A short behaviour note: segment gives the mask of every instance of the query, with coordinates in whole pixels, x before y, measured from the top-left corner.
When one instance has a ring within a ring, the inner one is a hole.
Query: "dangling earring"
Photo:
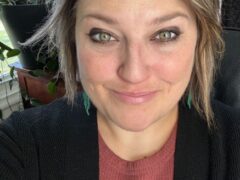
[[[90,100],[88,96],[85,92],[82,93],[84,106],[86,112],[88,116],[90,115],[89,111],[91,103],[90,104]]]
[[[187,97],[187,105],[189,109],[191,109],[192,103],[192,96],[190,92],[189,93]]]

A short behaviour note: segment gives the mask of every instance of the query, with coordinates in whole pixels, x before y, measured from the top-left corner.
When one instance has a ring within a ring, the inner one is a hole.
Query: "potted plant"
[[[47,5],[50,5],[51,1],[47,0],[0,0],[0,16],[4,26],[14,47],[21,50],[21,54],[19,58],[20,62],[24,68],[29,69],[33,69],[42,68],[45,64],[38,60],[38,56],[39,48],[41,47],[41,43],[39,43],[33,47],[22,47],[18,42],[25,42],[29,38],[30,38],[37,28],[41,25],[48,14],[48,10]]]
[[[14,75],[14,71],[16,70],[18,75],[18,80],[21,92],[24,108],[28,108],[30,107],[48,103],[55,99],[64,95],[65,91],[64,84],[60,74],[58,72],[58,68],[57,52],[53,51],[42,69],[29,70],[23,69],[19,69],[19,67],[11,66],[9,74],[10,74],[11,80],[8,81],[10,90],[12,89],[13,83],[16,78]],[[3,63],[7,61],[7,59],[21,54],[19,49],[14,49],[8,46],[2,42],[0,42],[0,63]],[[0,108],[0,120],[2,116],[2,112]],[[9,110],[11,110],[11,105],[8,103]],[[1,77],[0,81],[2,81]],[[8,98],[7,101],[8,102]]]
[[[29,70],[22,72],[24,71],[18,71],[18,75],[20,83],[20,84],[24,84],[23,90],[24,89],[25,89],[27,94],[29,97],[33,97],[39,101],[40,103],[45,104],[50,102],[55,99],[64,95],[65,93],[64,83],[60,73],[59,72],[59,68],[58,57],[57,52],[53,50],[51,54],[49,54],[48,58],[44,58],[39,61],[44,61],[45,59],[45,62],[41,62],[44,64],[43,68],[39,69]]]
[[[24,90],[26,95],[26,101],[32,100],[32,98],[37,99],[41,103],[45,104],[50,102],[55,99],[64,95],[65,93],[64,83],[60,73],[58,73],[59,65],[58,60],[57,51],[53,51],[49,54],[47,51],[41,50],[41,53],[39,57],[39,50],[42,44],[39,44],[33,48],[24,47],[20,46],[18,42],[24,42],[31,37],[34,32],[43,22],[48,13],[48,6],[51,6],[51,0],[0,0],[1,10],[1,17],[6,30],[9,35],[13,45],[21,50],[20,59],[23,69],[26,69],[26,71],[22,71],[17,69],[18,79],[20,84],[20,88]]]
[[[39,50],[41,46],[41,42],[33,47],[22,47],[18,42],[24,42],[33,35],[34,32],[43,22],[48,13],[48,8],[51,4],[51,0],[0,0],[0,7],[1,19],[6,30],[14,47],[20,49],[21,51],[20,57],[21,69],[26,69],[26,71],[18,71],[17,69],[19,83],[26,92],[27,96],[25,97],[32,96],[38,98],[43,103],[47,103],[56,98],[64,94],[62,86],[62,81],[58,72],[58,63],[57,52],[54,51],[49,54],[47,51],[42,50],[39,56]],[[29,100],[28,98],[25,99]]]

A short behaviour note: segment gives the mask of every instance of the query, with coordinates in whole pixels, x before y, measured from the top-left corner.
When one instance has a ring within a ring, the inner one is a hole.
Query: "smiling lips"
[[[114,96],[121,101],[128,104],[135,104],[135,105],[144,103],[149,101],[156,95],[157,91],[141,92],[124,92],[112,91]]]

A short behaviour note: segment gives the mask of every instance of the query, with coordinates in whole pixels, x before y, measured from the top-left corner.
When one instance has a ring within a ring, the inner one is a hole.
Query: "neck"
[[[123,129],[118,126],[112,121],[103,119],[99,114],[99,112],[97,116],[99,132],[102,138],[106,144],[116,155],[125,160],[132,161],[138,160],[146,157],[150,156],[160,150],[165,143],[168,139],[172,131],[176,124],[178,116],[178,107],[176,107],[168,117],[162,118],[156,121],[148,127],[142,131],[134,132]]]

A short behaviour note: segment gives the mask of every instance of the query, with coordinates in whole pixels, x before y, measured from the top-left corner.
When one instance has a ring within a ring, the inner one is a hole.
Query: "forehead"
[[[159,16],[167,14],[171,14],[173,12],[178,12],[184,14],[185,14],[190,17],[193,17],[193,13],[191,12],[191,8],[188,6],[184,0],[79,0],[78,4],[77,5],[77,12],[78,16],[84,17],[85,16],[92,13],[101,13],[106,14],[113,17],[120,18],[137,21],[141,21],[144,18],[151,18],[152,16],[156,16],[156,14]]]

